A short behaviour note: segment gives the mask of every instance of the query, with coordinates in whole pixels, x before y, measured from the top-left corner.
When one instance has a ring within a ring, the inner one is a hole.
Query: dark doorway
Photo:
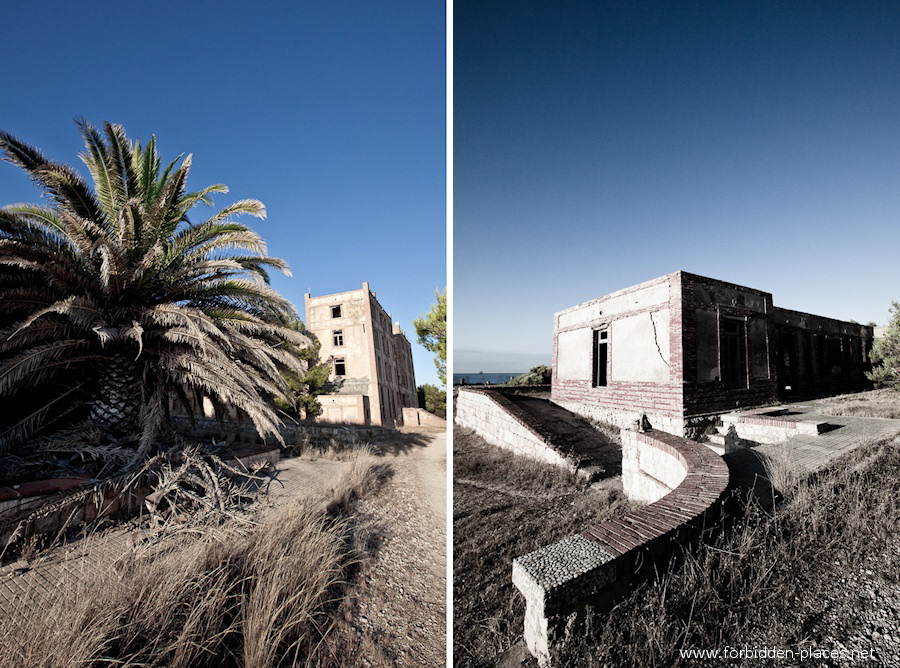
[[[722,340],[721,344],[722,356],[721,362],[722,380],[727,389],[734,389],[746,387],[746,343],[745,324],[743,320],[727,318],[723,320]]]
[[[789,332],[780,332],[778,340],[779,344],[778,359],[778,390],[780,398],[785,399],[790,398],[796,395],[797,369],[798,362],[797,358],[796,343],[794,334]]]

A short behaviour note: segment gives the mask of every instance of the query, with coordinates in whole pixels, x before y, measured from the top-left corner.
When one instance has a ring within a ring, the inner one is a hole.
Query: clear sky
[[[412,341],[417,384],[438,382],[431,354],[416,344],[412,319],[427,312],[446,281],[445,212],[445,9],[442,2],[416,0],[317,2],[176,2],[172,0],[123,2],[8,2],[3,7],[4,38],[0,46],[0,127],[39,148],[50,158],[85,170],[77,157],[83,145],[73,119],[83,117],[99,126],[106,120],[123,124],[130,137],[146,141],[154,133],[164,162],[182,153],[194,154],[189,189],[224,182],[232,191],[216,197],[214,211],[240,198],[258,198],[267,206],[267,220],[244,219],[266,239],[271,254],[290,262],[293,278],[273,277],[273,285],[302,311],[304,292],[320,295],[355,289],[365,280]],[[37,191],[20,169],[0,162],[0,204],[37,200]]]
[[[706,2],[570,2],[454,0],[454,371],[521,371],[551,358],[553,312],[680,269],[772,292],[775,305],[837,318],[886,323],[891,300],[900,300],[900,6],[892,2],[712,1]]]

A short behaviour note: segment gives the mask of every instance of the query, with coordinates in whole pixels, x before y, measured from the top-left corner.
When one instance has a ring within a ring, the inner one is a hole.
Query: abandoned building
[[[685,436],[706,418],[741,408],[865,389],[873,329],[867,326],[775,307],[770,293],[680,271],[563,310],[554,315],[552,401],[589,418],[626,426],[645,414],[654,428]]]
[[[370,291],[368,283],[364,282],[361,289],[316,297],[305,293],[306,328],[317,337],[321,345],[320,360],[330,360],[332,367],[331,380],[336,386],[335,393],[318,396],[323,409],[320,418],[329,422],[371,424],[391,427],[403,425],[403,407],[414,407],[418,405],[410,343],[398,324],[392,324],[391,317],[378,302],[375,293]]]

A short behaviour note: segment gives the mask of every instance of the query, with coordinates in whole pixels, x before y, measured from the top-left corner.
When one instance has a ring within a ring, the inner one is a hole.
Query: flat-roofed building
[[[306,327],[321,342],[320,359],[329,361],[332,367],[331,379],[336,385],[335,393],[318,396],[323,409],[320,419],[328,422],[370,424],[394,427],[403,425],[403,407],[418,407],[410,341],[378,301],[365,281],[361,289],[315,297],[305,294]]]
[[[646,414],[654,427],[682,436],[694,419],[777,402],[854,391],[870,387],[864,373],[871,365],[868,357],[873,338],[873,327],[773,306],[770,293],[680,271],[563,310],[554,315],[553,372],[551,398],[557,404],[591,418],[624,425]]]

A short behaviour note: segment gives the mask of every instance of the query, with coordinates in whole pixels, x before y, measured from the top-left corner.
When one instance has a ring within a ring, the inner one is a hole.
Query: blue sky
[[[772,292],[775,305],[845,319],[886,323],[891,300],[900,300],[900,8],[893,2],[588,2],[556,3],[456,0],[454,9],[454,371],[521,371],[551,358],[553,312],[680,269]]]
[[[446,282],[445,209],[445,9],[442,2],[401,0],[385,3],[350,0],[339,3],[287,2],[94,2],[8,3],[3,7],[4,39],[0,46],[1,128],[40,148],[52,159],[82,168],[77,156],[83,145],[73,119],[83,116],[97,126],[106,120],[123,124],[130,137],[146,140],[155,133],[163,159],[193,153],[189,188],[224,182],[231,190],[215,199],[215,210],[241,198],[258,198],[267,206],[267,220],[246,219],[267,241],[270,253],[290,262],[293,278],[273,277],[273,284],[302,311],[305,291],[318,295],[357,289],[365,280],[412,341],[417,383],[438,383],[431,354],[416,344],[412,320],[427,311]],[[17,168],[4,162],[0,166],[0,204],[37,200],[37,191]]]

